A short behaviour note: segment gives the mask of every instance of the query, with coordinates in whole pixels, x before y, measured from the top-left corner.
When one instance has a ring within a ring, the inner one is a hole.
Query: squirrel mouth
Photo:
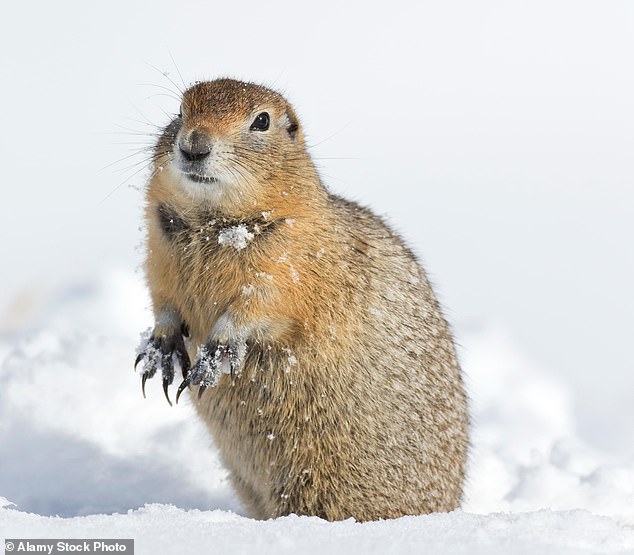
[[[199,183],[214,183],[218,182],[218,179],[214,177],[201,175],[200,174],[192,173],[186,173],[185,175],[191,180],[196,182]]]

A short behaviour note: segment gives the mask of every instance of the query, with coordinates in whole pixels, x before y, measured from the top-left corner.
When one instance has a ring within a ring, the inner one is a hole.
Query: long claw
[[[184,379],[182,383],[180,385],[177,391],[176,398],[176,404],[178,404],[179,399],[182,392],[187,388],[189,384],[189,380],[188,379]]]
[[[197,398],[200,400],[203,394],[206,389],[206,386],[204,385],[200,385]]]
[[[170,384],[170,380],[164,378],[163,381],[163,389],[166,399],[170,406],[172,406],[172,403],[169,397],[168,388]]]
[[[146,397],[145,387],[147,380],[153,377],[158,372],[162,373],[164,394],[169,406],[173,405],[169,395],[169,386],[173,383],[174,375],[174,358],[178,359],[184,379],[188,376],[190,369],[190,360],[182,336],[179,332],[190,333],[185,324],[183,329],[178,328],[167,333],[157,333],[155,329],[141,348],[143,352],[138,353],[134,365],[135,371],[139,363],[142,363],[142,388],[143,396]]]
[[[135,371],[138,364],[146,355],[146,353],[145,352],[141,352],[137,357],[134,364],[134,369]]]
[[[190,367],[190,363],[188,354],[186,352],[176,351],[176,354],[181,367],[182,374],[184,379],[186,379],[189,373]]]

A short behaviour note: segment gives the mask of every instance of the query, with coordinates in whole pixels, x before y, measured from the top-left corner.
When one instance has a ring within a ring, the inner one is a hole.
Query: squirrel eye
[[[255,119],[251,125],[250,130],[261,131],[265,131],[269,129],[270,121],[270,117],[267,112],[263,112],[257,115]]]

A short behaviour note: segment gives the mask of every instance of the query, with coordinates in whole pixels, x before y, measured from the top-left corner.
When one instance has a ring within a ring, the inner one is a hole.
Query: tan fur
[[[291,107],[280,95],[262,87],[229,80],[200,83],[184,93],[182,121],[176,117],[156,147],[156,169],[147,188],[148,241],[146,271],[157,321],[155,335],[168,336],[183,322],[189,327],[188,352],[193,363],[197,347],[206,342],[221,316],[229,314],[234,325],[215,331],[220,341],[230,340],[234,329],[247,330],[247,355],[234,380],[226,373],[197,400],[197,387],[190,387],[196,411],[210,429],[242,501],[255,518],[270,518],[292,513],[338,519],[371,520],[455,509],[461,498],[468,439],[466,401],[452,337],[423,270],[403,242],[382,220],[365,209],[327,193],[304,147],[301,129],[293,134],[282,126],[297,120]],[[208,198],[203,189],[219,186],[212,182],[190,190],[176,165],[177,140],[192,129],[200,129],[224,148],[236,175],[221,197]],[[220,230],[246,221],[254,237],[241,250],[217,242]],[[167,234],[157,214],[159,206],[167,206],[187,225]],[[271,115],[271,129],[263,133],[248,130],[254,115],[263,110]]]

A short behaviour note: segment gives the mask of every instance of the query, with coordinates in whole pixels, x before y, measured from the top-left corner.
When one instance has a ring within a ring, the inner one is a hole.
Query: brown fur
[[[220,316],[230,314],[237,329],[248,330],[246,359],[234,379],[226,373],[197,400],[197,387],[190,387],[195,408],[211,431],[239,495],[253,517],[268,518],[294,513],[336,520],[351,517],[367,520],[456,509],[461,498],[467,449],[467,413],[465,395],[451,334],[423,270],[399,237],[381,219],[362,207],[327,193],[305,149],[294,111],[280,95],[259,86],[228,80],[196,84],[183,95],[183,116],[170,123],[156,148],[156,169],[147,188],[148,243],[146,269],[157,321],[154,335],[171,336],[184,321],[192,334],[186,342],[192,361],[199,345],[206,343]],[[177,140],[192,129],[201,129],[216,144],[224,144],[228,166],[235,169],[235,179],[221,198],[208,199],[203,190],[219,185],[211,182],[192,192],[183,183],[174,159]],[[220,230],[245,222],[253,237],[242,250],[217,243]],[[264,134],[248,130],[253,115],[265,110],[271,115],[271,129]],[[158,207],[169,208],[169,233],[161,223]],[[231,340],[231,327],[225,334],[219,341]]]

